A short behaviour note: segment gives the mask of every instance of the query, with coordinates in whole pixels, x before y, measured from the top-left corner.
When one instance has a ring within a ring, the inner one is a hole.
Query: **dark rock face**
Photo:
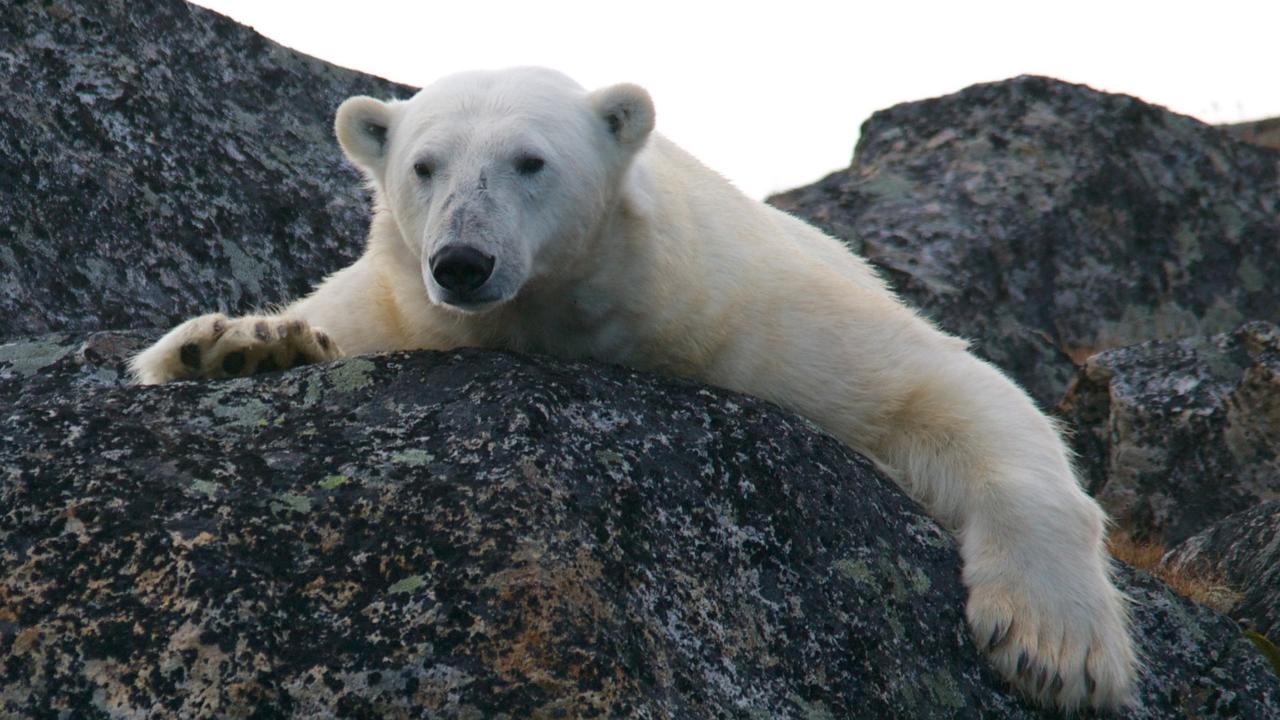
[[[1196,569],[1207,567],[1220,573],[1243,597],[1231,610],[1231,615],[1245,622],[1255,630],[1271,638],[1280,637],[1280,556],[1280,500],[1275,500],[1225,518],[1179,545],[1163,561],[1166,565]]]
[[[329,65],[283,48],[214,13],[174,0],[57,0],[53,2],[8,2],[0,16],[0,127],[0,338],[68,330],[168,326],[196,313],[220,309],[237,313],[300,296],[325,274],[350,263],[363,249],[368,213],[358,173],[346,166],[330,130],[335,107],[348,95],[407,96],[411,90]]]
[[[1047,408],[1057,401],[1075,373],[1075,365],[1099,350],[1140,342],[1230,331],[1246,320],[1280,318],[1280,297],[1272,279],[1280,276],[1280,152],[1237,142],[1215,128],[1130,98],[1035,76],[976,86],[950,96],[897,106],[873,115],[864,125],[852,166],[809,186],[771,198],[772,203],[827,230],[878,265],[902,295],[948,330],[975,340],[976,351],[1006,369]]]
[[[1174,545],[1225,516],[1280,496],[1280,329],[1270,323],[1253,322],[1231,333],[1211,337],[1149,343],[1106,351],[1090,358],[1058,410],[1077,429],[1073,441],[1088,487],[1122,528]]]
[[[140,389],[115,387],[111,378],[138,335],[98,334],[88,346],[57,337],[0,346],[0,401],[7,407],[0,493],[0,700],[3,713],[35,717],[61,710],[83,717],[205,716],[480,717],[777,717],[1024,718],[1041,716],[1002,689],[967,636],[955,543],[866,462],[806,423],[761,401],[621,369],[478,351],[373,356],[246,380]],[[1136,717],[1280,717],[1280,695],[1261,658],[1226,619],[1173,596],[1147,576],[1125,572],[1121,584],[1136,598],[1136,633],[1151,664]]]

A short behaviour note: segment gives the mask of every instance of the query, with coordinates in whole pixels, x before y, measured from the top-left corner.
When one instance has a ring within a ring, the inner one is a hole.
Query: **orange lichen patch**
[[[1161,543],[1148,540],[1137,540],[1124,531],[1111,534],[1107,542],[1108,548],[1113,557],[1134,567],[1148,572],[1165,583],[1176,593],[1195,602],[1205,605],[1221,612],[1227,612],[1243,598],[1242,594],[1227,583],[1220,572],[1204,563],[1167,565],[1160,563],[1168,549]]]
[[[580,550],[571,561],[546,564],[544,547],[530,547],[516,553],[516,566],[494,574],[484,583],[498,592],[501,604],[512,609],[500,626],[473,628],[476,633],[504,638],[494,644],[492,663],[499,675],[511,681],[521,678],[535,683],[552,697],[533,717],[559,717],[582,714],[587,709],[603,714],[617,698],[625,681],[618,667],[606,676],[599,676],[587,653],[564,652],[564,648],[586,638],[574,639],[574,631],[597,627],[609,613],[607,605],[593,588],[598,587],[603,568],[586,550]]]
[[[1089,346],[1067,347],[1066,346],[1059,348],[1078,366],[1083,366],[1088,358],[1107,348],[1104,347],[1094,346]]]

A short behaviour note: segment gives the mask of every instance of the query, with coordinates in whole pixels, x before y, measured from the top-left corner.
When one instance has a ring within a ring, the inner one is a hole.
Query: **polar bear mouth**
[[[455,298],[447,297],[447,290],[438,304],[450,309],[459,311],[465,314],[478,314],[486,312],[502,304],[503,299],[499,297],[477,297]]]

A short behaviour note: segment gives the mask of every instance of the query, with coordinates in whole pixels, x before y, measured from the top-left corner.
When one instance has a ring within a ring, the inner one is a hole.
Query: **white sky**
[[[646,86],[656,102],[659,130],[756,197],[813,182],[831,170],[847,167],[861,122],[874,111],[901,102],[950,93],[974,83],[1034,72],[1136,96],[1210,122],[1232,122],[1280,115],[1280,0],[1204,0],[1200,2],[1119,0],[926,2],[921,0],[867,3],[785,0],[733,2],[516,2],[373,0],[197,0],[200,4],[232,17],[280,43],[337,64],[419,87],[453,71],[543,64],[564,71],[589,89],[625,80]]]

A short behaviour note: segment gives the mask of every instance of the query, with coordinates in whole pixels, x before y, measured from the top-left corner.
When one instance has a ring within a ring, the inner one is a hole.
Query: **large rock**
[[[1148,343],[1106,351],[1090,358],[1058,410],[1075,429],[1073,441],[1088,487],[1121,527],[1137,536],[1175,544],[1230,514],[1280,496],[1280,330],[1273,324],[1253,321],[1230,333],[1210,337]]]
[[[146,338],[98,334],[83,348],[72,337],[52,337],[0,346],[0,401],[6,409],[0,492],[0,709],[14,716],[140,717],[151,716],[443,717],[760,717],[1027,718],[1041,716],[1004,689],[967,637],[955,542],[866,462],[805,422],[762,401],[621,369],[478,351],[375,356],[246,380],[139,388],[115,387],[125,352]],[[1278,717],[1280,696],[1262,658],[1227,619],[1175,597],[1146,575],[1125,572],[1121,583],[1136,598],[1136,635],[1150,664],[1135,717]]]
[[[1246,623],[1258,632],[1273,639],[1280,638],[1280,516],[1280,499],[1241,512],[1224,519],[1182,543],[1164,558],[1163,565],[1173,569],[1194,574],[1208,571],[1218,573],[1240,593],[1240,599],[1230,609],[1231,615]]]
[[[0,338],[53,331],[167,326],[195,313],[216,309],[239,312],[298,297],[326,273],[348,264],[363,248],[368,213],[358,173],[346,166],[330,130],[334,109],[348,95],[405,96],[410,90],[292,52],[217,14],[176,0],[59,0],[6,3],[0,18],[0,210]]]
[[[1024,77],[1009,81],[975,86],[950,96],[897,106],[875,114],[864,124],[852,166],[813,185],[771,198],[773,203],[828,230],[879,265],[903,296],[951,331],[973,339],[978,352],[1012,373],[1047,408],[1059,399],[1083,359],[1103,349],[1146,341],[1230,331],[1246,320],[1280,318],[1280,296],[1272,279],[1280,277],[1280,152],[1238,142],[1217,129],[1135,99],[1039,77]]]

